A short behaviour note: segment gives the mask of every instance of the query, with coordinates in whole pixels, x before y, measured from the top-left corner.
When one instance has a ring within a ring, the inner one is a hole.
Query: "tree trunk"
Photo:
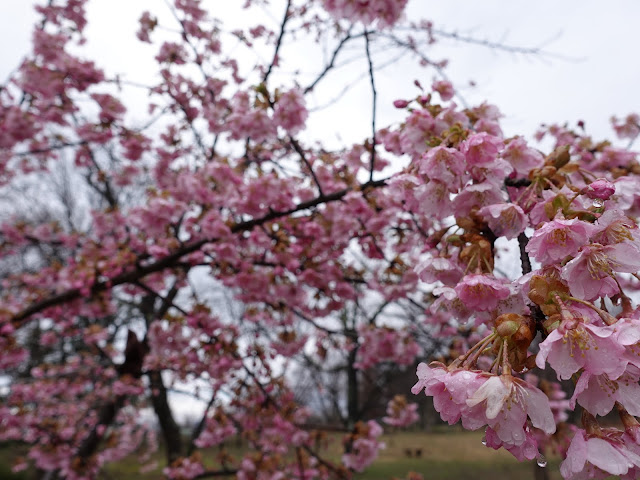
[[[167,399],[167,391],[159,371],[153,371],[148,374],[152,394],[151,399],[153,407],[159,422],[165,444],[167,461],[169,465],[175,460],[183,455],[183,444],[180,429],[175,420]]]
[[[357,347],[349,351],[347,366],[348,396],[348,428],[352,428],[359,419],[359,389],[357,371],[354,365],[356,361]]]

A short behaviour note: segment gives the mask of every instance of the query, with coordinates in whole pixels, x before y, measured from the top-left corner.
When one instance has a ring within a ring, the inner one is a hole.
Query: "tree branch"
[[[529,240],[523,231],[518,237],[518,241],[520,253],[521,264],[522,270],[522,274],[525,275],[531,272],[532,270],[531,262],[527,252],[526,251],[526,247]]]
[[[280,27],[280,31],[279,36],[276,42],[273,58],[263,78],[262,83],[266,85],[269,77],[272,71],[274,66],[278,63],[278,56],[279,52],[285,32],[285,28],[287,23],[290,18],[290,14],[291,0],[288,0],[282,22]]]
[[[96,282],[90,289],[90,297],[119,285],[136,282],[148,275],[169,268],[175,267],[181,258],[199,250],[208,243],[215,243],[218,238],[195,240],[187,243],[167,256],[144,265],[138,265],[110,279]],[[372,188],[378,188],[386,185],[387,178],[375,181],[370,181],[355,187],[350,187],[303,202],[288,210],[282,211],[272,211],[263,216],[235,224],[230,228],[233,234],[250,230],[264,223],[315,207],[340,200],[352,191],[359,190],[363,191]],[[76,300],[83,297],[82,289],[74,288],[48,297],[34,303],[9,319],[15,328],[19,328],[26,319],[48,308]]]
[[[372,119],[371,123],[372,127],[371,153],[369,181],[373,181],[373,176],[375,160],[376,137],[377,93],[374,76],[374,69],[370,51],[370,45],[369,32],[365,31],[364,35],[365,39],[365,46],[366,56],[368,63],[368,69],[370,82],[372,93]]]
[[[339,53],[342,49],[345,44],[350,40],[355,38],[358,36],[351,36],[351,27],[346,36],[342,39],[334,50],[331,58],[329,62],[312,83],[303,90],[304,94],[311,92],[321,80],[325,77],[328,72],[334,68],[337,57]]]

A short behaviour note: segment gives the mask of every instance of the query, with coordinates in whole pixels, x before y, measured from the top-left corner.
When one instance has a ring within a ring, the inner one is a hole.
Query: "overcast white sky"
[[[618,0],[605,3],[597,0],[539,0],[532,2],[513,0],[410,0],[406,15],[411,19],[428,18],[440,29],[520,46],[545,45],[545,49],[560,57],[538,57],[517,55],[444,40],[428,54],[434,58],[450,58],[449,75],[471,103],[487,99],[498,106],[505,115],[504,128],[507,134],[532,134],[540,123],[585,120],[588,130],[599,136],[611,136],[607,121],[611,115],[623,116],[632,111],[640,111],[640,64],[637,60],[637,48],[640,44],[640,3],[636,0]],[[147,8],[167,11],[163,0],[92,0],[89,4],[89,45],[99,64],[108,70],[127,74],[130,79],[142,79],[153,67],[153,50],[131,50],[140,10]],[[32,0],[0,0],[0,79],[6,78],[8,72],[16,66],[28,48],[31,25],[36,17],[32,11]],[[396,118],[387,98],[416,95],[413,80],[417,78],[428,85],[434,76],[432,71],[392,68],[379,75],[379,90],[392,90],[391,97],[381,96],[379,125],[387,124],[386,118]],[[368,135],[368,121],[355,122],[352,114],[334,115],[314,119],[313,128],[328,128],[328,137],[352,140]],[[365,81],[351,93],[346,112],[358,112],[358,116],[368,115],[368,87]],[[203,4],[220,12],[221,6],[217,0],[204,0]],[[224,10],[241,4],[243,0],[232,0],[224,4]],[[468,88],[470,80],[476,81],[477,87]],[[274,8],[281,7],[279,2],[272,1]]]

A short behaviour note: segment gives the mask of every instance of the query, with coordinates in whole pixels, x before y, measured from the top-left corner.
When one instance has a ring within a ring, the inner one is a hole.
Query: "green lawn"
[[[462,432],[448,429],[441,432],[431,433],[405,432],[385,435],[384,439],[386,446],[375,463],[366,471],[354,477],[360,480],[389,480],[394,477],[405,478],[409,470],[422,474],[426,480],[468,479],[479,480],[533,480],[533,462],[520,463],[505,451],[494,451],[481,444],[482,432]],[[135,458],[131,458],[117,464],[110,465],[102,478],[106,480],[159,480],[163,478],[159,470],[150,473],[140,474]],[[13,457],[19,453],[3,447],[0,451],[0,480],[29,480],[34,477],[25,473],[14,475],[10,474],[9,466]],[[548,467],[551,480],[561,480],[558,470],[559,459],[551,457]],[[335,460],[339,457],[340,440],[337,436],[327,455]],[[215,455],[215,451],[203,451],[203,457],[212,459]],[[415,449],[422,449],[420,458],[416,458]],[[413,454],[409,458],[406,450],[410,448]],[[241,453],[235,449],[230,452],[236,455]]]
[[[534,462],[521,463],[505,450],[496,451],[482,445],[482,432],[457,432],[449,430],[441,433],[411,433],[405,432],[385,436],[386,448],[381,453],[377,461],[366,471],[354,478],[370,480],[388,480],[395,476],[404,478],[409,470],[422,474],[426,480],[464,479],[483,480],[494,480],[533,479]],[[551,480],[561,480],[558,469],[559,459],[551,458],[548,465]],[[415,451],[410,459],[405,451],[410,448],[413,452],[417,448],[422,448],[421,458],[415,458]]]

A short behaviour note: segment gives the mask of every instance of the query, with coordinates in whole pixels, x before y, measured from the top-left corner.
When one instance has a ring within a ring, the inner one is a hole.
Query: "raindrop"
[[[604,200],[599,198],[595,198],[594,200],[593,198],[593,206],[596,208],[600,208],[604,206]]]
[[[547,461],[543,454],[538,454],[537,459],[536,457],[537,464],[538,466],[543,468],[547,466]]]
[[[487,444],[487,441],[486,436],[483,436],[481,441],[484,446],[488,445]]]

